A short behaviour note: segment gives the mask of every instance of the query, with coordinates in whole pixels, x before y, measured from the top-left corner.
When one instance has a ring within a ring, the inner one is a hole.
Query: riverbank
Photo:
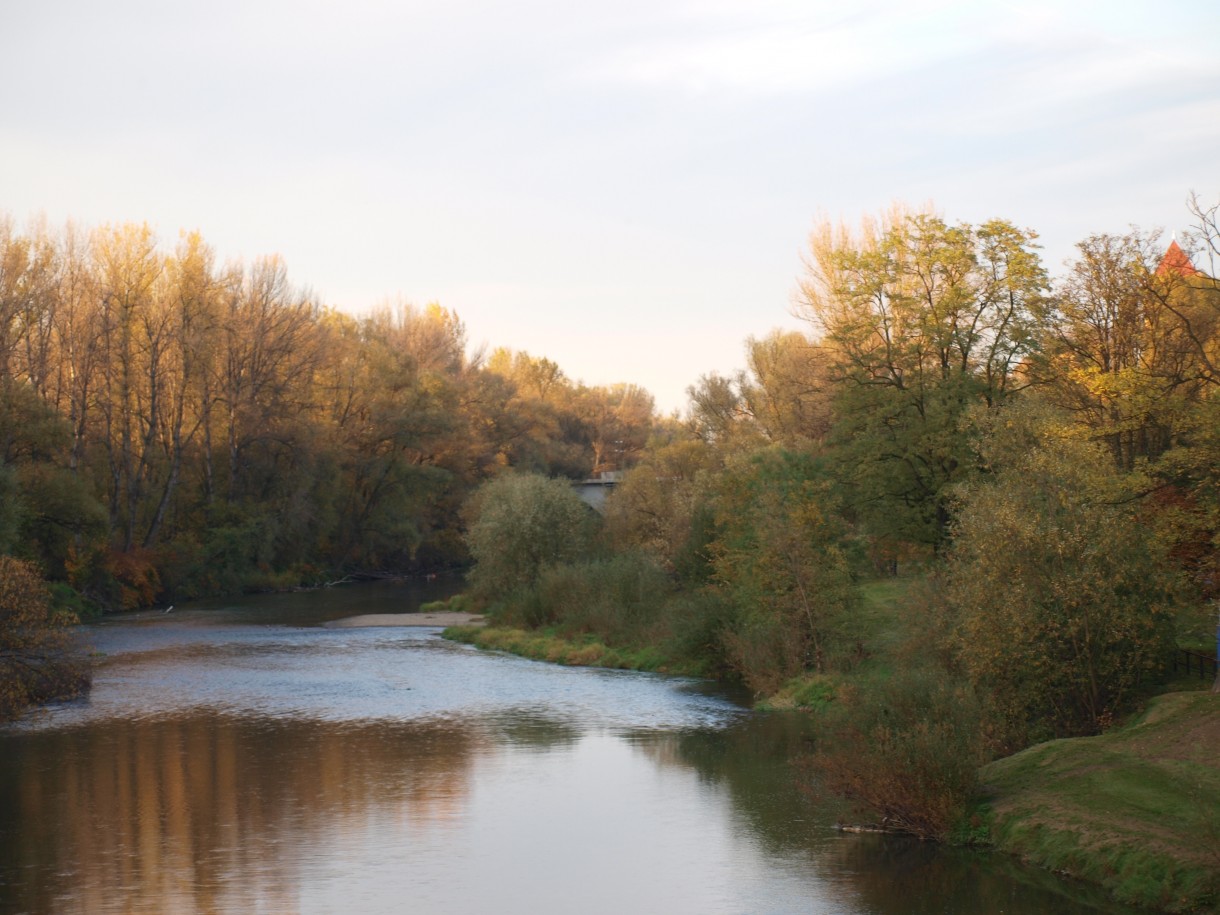
[[[1170,912],[1220,912],[1220,717],[1220,697],[1206,692],[1167,693],[1151,700],[1143,714],[1126,726],[1095,737],[1050,741],[988,764],[979,774],[991,811],[991,837],[995,847],[1045,868],[1104,886],[1120,901]]]
[[[472,645],[481,649],[502,651],[531,659],[571,666],[583,666],[656,672],[688,676],[704,676],[704,666],[698,663],[676,664],[667,661],[654,649],[630,650],[608,646],[591,636],[576,641],[547,630],[527,630],[456,623],[442,633],[445,638]]]
[[[1121,902],[1172,912],[1220,912],[1220,765],[1220,697],[1202,691],[1168,693],[1152,699],[1143,713],[1126,726],[1097,737],[1051,741],[990,763],[980,771],[988,829],[985,844],[1051,871],[1102,886]],[[665,669],[655,654],[610,648],[590,636],[579,642],[550,632],[500,628],[455,627],[444,630],[445,638],[553,663],[700,675],[701,671]],[[780,694],[759,701],[760,708],[807,708],[815,711],[834,699],[834,684],[824,677],[789,684]]]
[[[324,628],[398,627],[460,627],[478,630],[485,622],[481,615],[472,613],[447,611],[443,612],[391,613],[381,614],[364,614],[330,621],[323,624]]]

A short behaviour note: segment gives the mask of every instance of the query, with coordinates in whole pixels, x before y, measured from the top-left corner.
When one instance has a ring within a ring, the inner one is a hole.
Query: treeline
[[[0,219],[0,552],[33,563],[67,595],[78,594],[102,609],[131,608],[202,594],[309,584],[357,571],[435,570],[467,562],[458,509],[477,484],[512,467],[574,478],[631,464],[653,428],[651,395],[634,386],[589,387],[572,381],[550,360],[515,352],[469,353],[465,328],[455,313],[437,306],[386,305],[363,319],[334,310],[291,282],[279,258],[221,265],[199,234],[183,234],[170,251],[143,225],[20,230]]]
[[[1202,602],[1220,592],[1220,286],[1179,248],[1145,232],[1088,237],[1062,276],[1052,281],[1040,259],[1035,235],[1004,221],[955,225],[933,214],[899,209],[854,229],[826,224],[812,234],[800,299],[811,333],[779,332],[747,342],[749,369],[734,376],[708,375],[691,387],[689,423],[659,430],[611,498],[599,524],[575,512],[546,481],[495,480],[472,502],[473,591],[505,622],[551,630],[582,645],[594,640],[646,654],[647,665],[688,669],[690,660],[739,678],[760,696],[786,691],[819,701],[836,697],[818,763],[826,781],[866,803],[892,826],[943,837],[969,794],[982,761],[1048,737],[1098,733],[1162,679],[1174,640],[1210,639],[1214,620]],[[889,576],[917,581],[882,627],[861,583]],[[1215,209],[1196,205],[1198,257],[1220,255]]]

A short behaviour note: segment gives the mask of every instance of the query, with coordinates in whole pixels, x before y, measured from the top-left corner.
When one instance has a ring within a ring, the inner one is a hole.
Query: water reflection
[[[1065,890],[1062,882],[1004,861],[832,830],[839,810],[800,788],[787,761],[811,745],[807,718],[789,715],[752,716],[706,684],[629,673],[566,669],[443,643],[434,632],[390,629],[333,630],[240,622],[263,612],[256,607],[99,629],[96,642],[106,655],[93,696],[0,731],[0,912],[420,911],[431,912],[663,912],[1005,913],[1122,911]]]
[[[810,718],[797,712],[756,716],[719,731],[696,730],[677,734],[635,733],[631,741],[658,765],[692,768],[702,779],[729,791],[742,832],[749,832],[776,860],[813,869],[839,899],[852,899],[853,910],[878,915],[942,915],[946,913],[1006,913],[1010,915],[1040,915],[1044,913],[1136,913],[1134,909],[1114,904],[1098,888],[1068,881],[1000,855],[965,849],[954,849],[900,837],[840,833],[833,824],[853,819],[850,805],[815,789],[806,768],[789,763],[811,750],[815,736]]]
[[[472,751],[485,738],[457,722],[323,726],[314,723],[195,714],[133,721],[113,720],[104,728],[41,731],[0,737],[0,805],[7,827],[0,831],[4,908],[41,912],[57,907],[78,911],[235,911],[251,901],[233,896],[273,875],[277,884],[296,885],[316,850],[373,815],[396,818],[419,831],[459,819],[467,802]],[[260,905],[277,907],[262,895]]]

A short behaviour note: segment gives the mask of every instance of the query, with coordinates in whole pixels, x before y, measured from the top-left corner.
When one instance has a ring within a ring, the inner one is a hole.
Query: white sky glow
[[[666,411],[684,405],[684,389],[704,373],[740,367],[745,337],[798,324],[789,314],[806,236],[819,214],[853,222],[896,201],[934,204],[951,221],[1003,217],[1040,232],[1052,274],[1086,235],[1139,227],[1187,228],[1186,196],[1220,200],[1220,4],[1195,0],[1151,4],[873,0],[865,3],[632,0],[596,7],[553,0],[423,2],[235,0],[183,5],[155,0],[43,0],[0,11],[0,209],[20,222],[43,214],[51,224],[147,221],[170,248],[181,229],[198,229],[224,260],[281,253],[293,280],[335,306],[359,313],[384,300],[438,301],[460,313],[474,342],[530,350],[588,383],[635,382],[649,388]]]

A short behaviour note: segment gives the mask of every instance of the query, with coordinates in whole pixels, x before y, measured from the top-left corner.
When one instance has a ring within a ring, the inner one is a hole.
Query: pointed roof
[[[1193,276],[1201,273],[1194,266],[1189,257],[1181,248],[1175,238],[1169,246],[1156,271],[1158,277],[1172,272],[1184,277]]]

